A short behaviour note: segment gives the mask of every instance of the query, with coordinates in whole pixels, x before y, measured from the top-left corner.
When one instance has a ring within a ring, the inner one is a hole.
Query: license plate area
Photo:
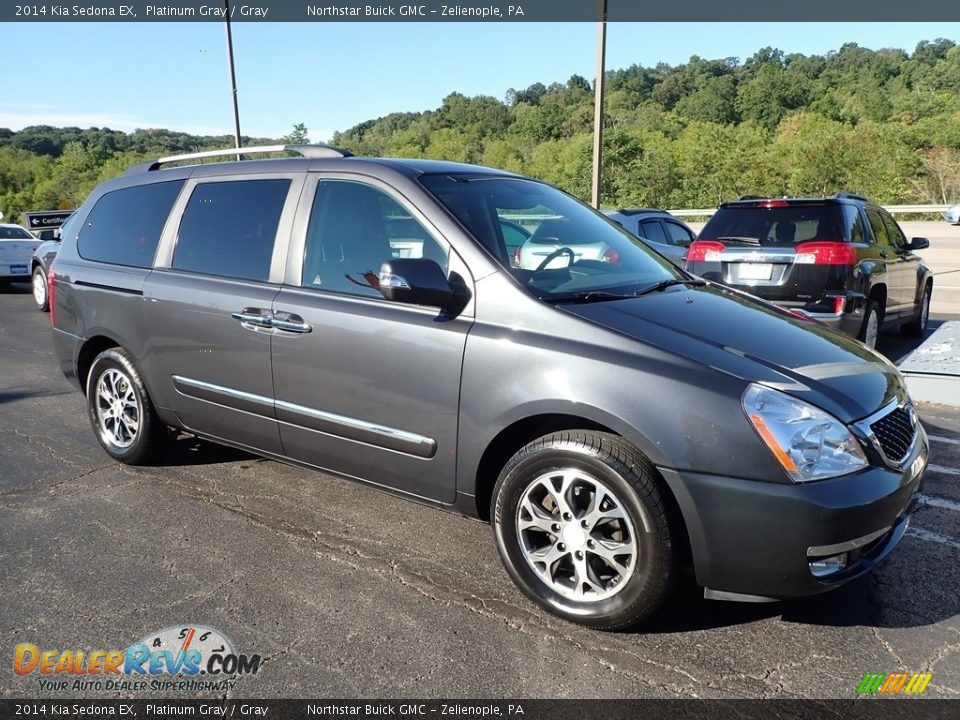
[[[27,265],[22,264],[9,265],[11,275],[28,275],[28,270]]]
[[[738,267],[738,278],[741,280],[770,280],[772,275],[772,269],[773,267],[771,263],[740,263]]]

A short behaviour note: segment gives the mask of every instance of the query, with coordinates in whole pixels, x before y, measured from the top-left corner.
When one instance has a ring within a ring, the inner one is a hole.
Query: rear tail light
[[[53,268],[51,267],[48,272],[47,279],[47,291],[51,324],[55,327],[55,315],[56,283],[55,274]]]
[[[796,255],[794,261],[797,264],[835,265],[853,265],[856,261],[856,249],[847,243],[838,241],[815,241],[801,243],[795,247]]]
[[[721,260],[720,255],[725,248],[724,244],[718,241],[712,240],[696,240],[689,246],[687,257],[687,262],[715,262]]]
[[[613,265],[619,265],[621,258],[619,252],[612,248],[606,250],[601,258],[601,261]]]
[[[513,265],[516,269],[521,267],[521,246],[517,246],[514,251],[513,258]]]
[[[834,308],[833,313],[838,316],[843,311],[846,299],[847,298],[841,297],[835,297],[834,300]]]

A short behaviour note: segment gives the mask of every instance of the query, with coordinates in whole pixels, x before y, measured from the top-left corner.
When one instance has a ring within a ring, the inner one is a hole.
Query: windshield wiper
[[[599,290],[590,290],[571,294],[555,296],[544,296],[539,299],[549,303],[576,302],[590,302],[607,301],[625,299],[633,297],[633,293],[622,294]]]
[[[668,278],[635,292],[632,296],[639,297],[654,292],[660,292],[671,286],[679,285],[702,286],[707,285],[706,281],[699,279],[678,279]]]

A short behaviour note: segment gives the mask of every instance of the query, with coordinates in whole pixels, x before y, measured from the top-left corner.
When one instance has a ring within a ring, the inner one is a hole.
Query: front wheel
[[[102,352],[94,359],[87,379],[86,392],[88,412],[96,437],[105,451],[113,458],[126,464],[136,465],[148,463],[162,450],[168,439],[167,431],[157,417],[151,401],[140,375],[128,353],[120,348],[112,348]]]
[[[586,431],[564,431],[543,437],[522,448],[503,469],[493,493],[491,513],[497,547],[509,575],[526,595],[550,611],[573,622],[600,629],[619,630],[634,626],[654,611],[670,593],[676,577],[676,525],[659,487],[652,464],[630,444],[615,435]]]
[[[38,266],[34,269],[32,278],[33,294],[37,308],[42,312],[47,312],[49,309],[49,301],[46,274],[41,266]]]

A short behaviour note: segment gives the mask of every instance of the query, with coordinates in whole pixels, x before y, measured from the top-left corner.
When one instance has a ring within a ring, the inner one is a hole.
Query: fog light
[[[847,553],[843,553],[809,561],[809,567],[811,572],[815,577],[820,578],[830,576],[843,570],[847,567],[848,561],[848,557]]]

